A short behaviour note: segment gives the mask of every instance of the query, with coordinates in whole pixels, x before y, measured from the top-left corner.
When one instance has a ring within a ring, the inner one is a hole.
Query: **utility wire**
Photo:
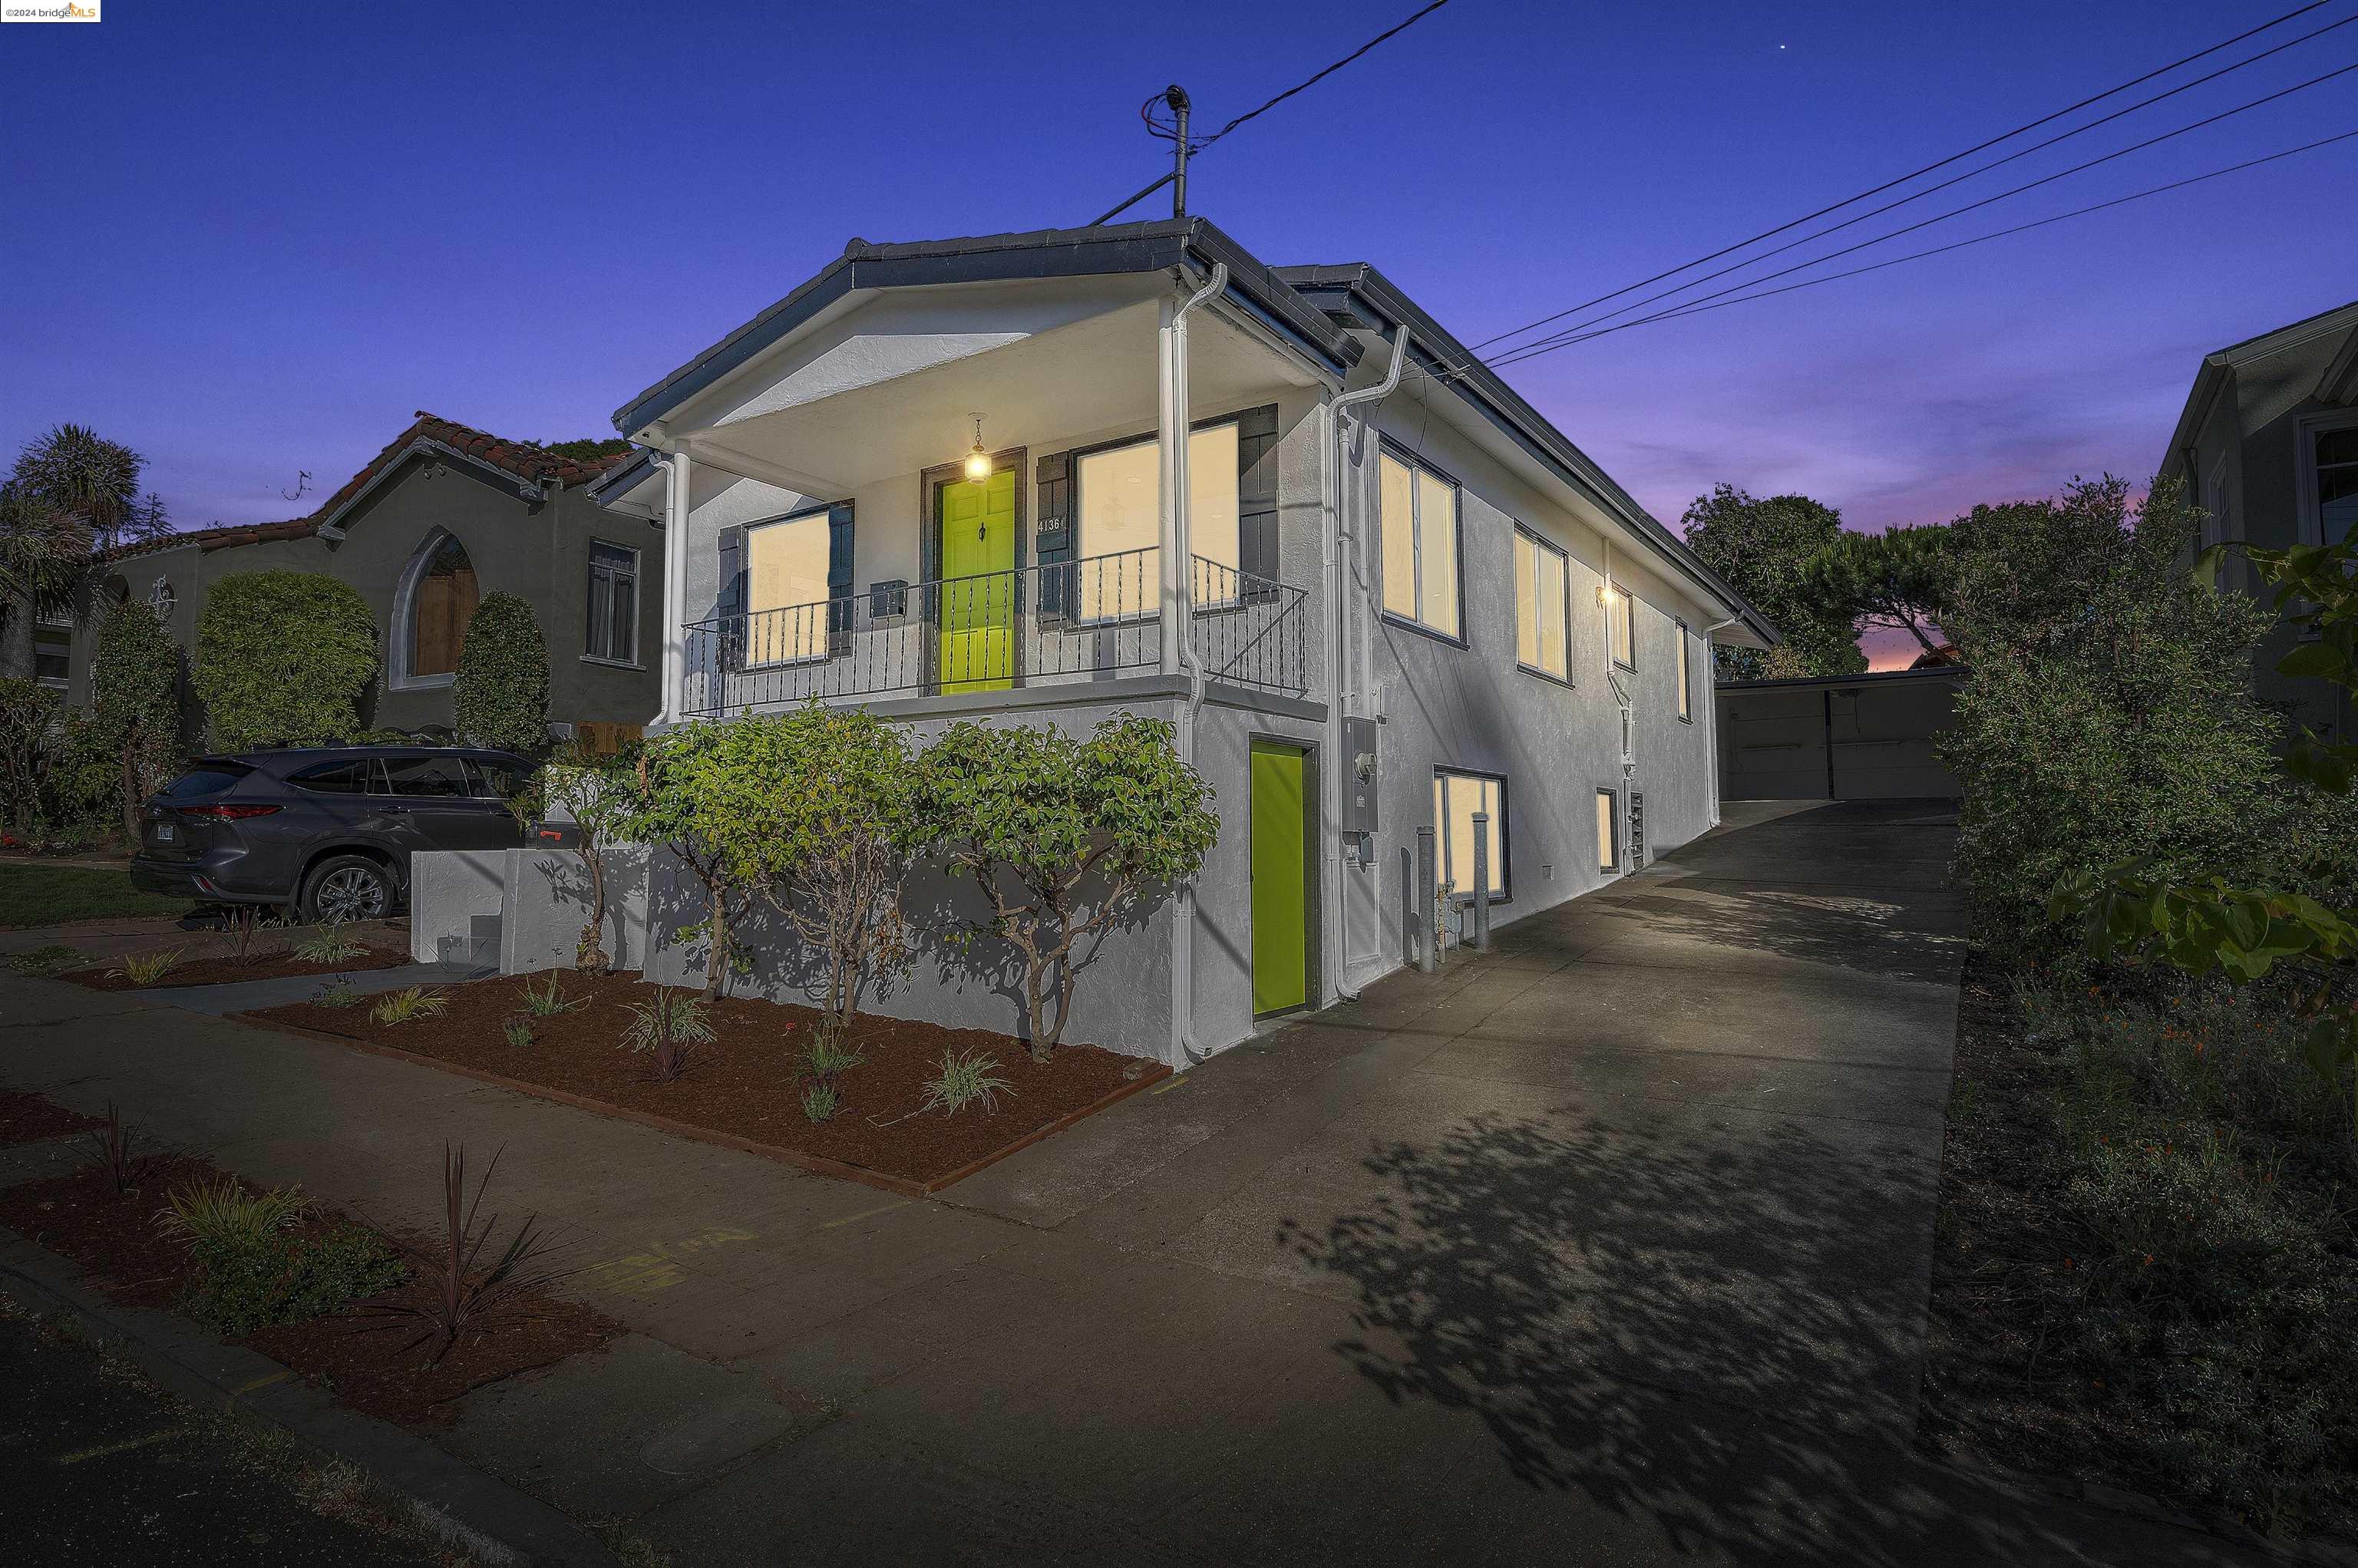
[[[1671,319],[1808,288],[2006,237],[2211,180],[2358,137],[2358,128],[2303,145],[2035,221],[1822,276],[1710,302],[1690,301],[1649,316],[1625,321],[1541,346],[1534,346],[1501,356],[1490,367],[1497,369],[1563,348],[1639,326]],[[1463,371],[1446,373],[1434,380],[1455,380]]]
[[[1231,120],[1211,135],[1190,137],[1189,156],[1200,153],[1238,127],[1352,63],[1449,3],[1449,0],[1433,0],[1420,10],[1300,82]],[[1093,220],[1088,226],[1099,226],[1171,182],[1175,176],[1168,173]],[[1167,140],[1176,140],[1175,130],[1166,130],[1152,118],[1151,108],[1158,96],[1149,99],[1141,111],[1151,133]],[[2328,0],[2315,0],[2319,5]]]
[[[2280,52],[2339,28],[2358,23],[2358,12],[2349,16],[2288,41],[2112,113],[1967,170],[1879,206],[1854,215],[1769,249],[1732,263],[1726,266],[1675,285],[1671,288],[1624,306],[1606,314],[1561,330],[1576,331],[1653,302],[1739,271],[1822,238],[1904,206],[1940,191],[2094,129],[2169,98],[2223,77]],[[1548,340],[1543,338],[1519,346],[1529,347]],[[2150,141],[2137,146],[2150,146]],[[2084,163],[2077,168],[2091,167]],[[1494,338],[1485,342],[1498,341]],[[2134,146],[2124,151],[2137,150]]]
[[[2311,0],[2274,19],[2012,129],[1916,170],[1723,248],[1587,301],[1495,335],[1471,346],[1476,350],[1558,320],[1726,255],[1935,171],[2274,28],[2326,5],[2330,0]]]
[[[1806,269],[1984,207],[2190,133],[2295,93],[2358,70],[2358,61],[2051,174],[1774,271],[1757,276],[1686,302],[1694,303],[1717,297]],[[1685,291],[1691,285],[1677,286],[1611,312],[1509,349],[1487,362],[1495,369],[1531,350],[1555,346],[1617,315]],[[1468,367],[1452,366],[1453,373]]]

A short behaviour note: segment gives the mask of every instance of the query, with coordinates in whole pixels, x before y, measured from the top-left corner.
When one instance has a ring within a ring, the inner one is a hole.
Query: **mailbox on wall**
[[[1346,770],[1344,777],[1342,830],[1347,834],[1372,835],[1378,830],[1378,724],[1372,718],[1346,717],[1342,724]]]

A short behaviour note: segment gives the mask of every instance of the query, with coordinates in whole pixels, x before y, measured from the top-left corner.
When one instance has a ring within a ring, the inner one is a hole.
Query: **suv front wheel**
[[[303,919],[313,924],[338,924],[347,921],[385,918],[392,911],[396,898],[392,880],[384,865],[361,855],[336,855],[319,861],[307,879],[299,903]]]

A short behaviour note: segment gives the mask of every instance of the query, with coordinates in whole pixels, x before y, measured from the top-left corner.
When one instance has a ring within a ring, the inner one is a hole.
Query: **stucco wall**
[[[199,618],[211,586],[232,574],[288,569],[332,576],[355,587],[370,605],[385,663],[362,709],[365,726],[415,730],[453,723],[449,682],[410,683],[393,668],[392,619],[402,579],[420,547],[438,528],[457,537],[469,553],[482,595],[505,590],[532,603],[550,649],[552,719],[561,722],[595,720],[642,724],[654,717],[662,612],[660,530],[644,522],[603,511],[581,490],[560,491],[549,502],[527,503],[510,483],[490,481],[470,465],[415,458],[341,520],[342,541],[313,536],[202,550],[191,546],[150,552],[124,560],[113,574],[134,600],[147,600],[158,577],[169,583],[175,601],[171,629],[185,648],[194,650]],[[639,667],[625,668],[585,660],[588,547],[594,537],[640,551]],[[77,639],[68,700],[87,703],[89,638]]]

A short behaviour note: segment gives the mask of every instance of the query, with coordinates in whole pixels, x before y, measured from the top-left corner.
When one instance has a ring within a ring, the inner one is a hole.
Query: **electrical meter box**
[[[1346,717],[1343,722],[1344,776],[1342,831],[1347,834],[1373,835],[1378,829],[1378,723],[1371,718]]]

